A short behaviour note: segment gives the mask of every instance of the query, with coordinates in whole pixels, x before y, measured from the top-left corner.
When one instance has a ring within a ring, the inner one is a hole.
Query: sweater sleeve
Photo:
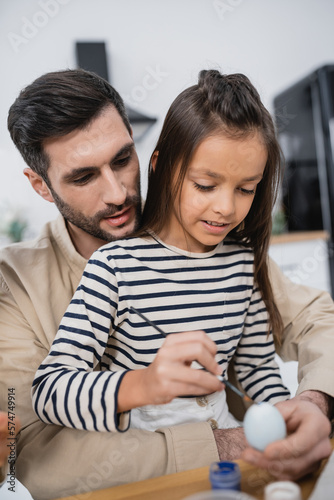
[[[283,319],[284,329],[283,342],[281,346],[277,346],[277,350],[284,361],[298,360],[298,375],[299,385],[297,395],[307,390],[314,390],[323,392],[334,398],[334,365],[333,361],[334,345],[334,304],[333,299],[327,292],[298,284],[293,282],[283,274],[274,261],[269,259],[270,278],[275,297],[275,301]]]
[[[283,383],[281,377],[278,366],[275,360],[275,348],[272,333],[268,333],[268,313],[265,306],[258,289],[253,290],[245,321],[243,334],[236,350],[234,364],[238,380],[247,394],[256,402],[261,402],[266,401],[275,404],[290,397],[290,393]]]
[[[118,293],[115,275],[103,253],[97,250],[88,263],[79,285],[63,318],[48,355],[40,366],[35,376],[32,389],[33,406],[36,413],[42,421],[78,429],[102,431],[126,431],[129,425],[129,412],[117,415],[117,397],[119,385],[126,371],[97,371],[96,368],[102,357],[107,345],[109,333],[113,329],[118,300]]]

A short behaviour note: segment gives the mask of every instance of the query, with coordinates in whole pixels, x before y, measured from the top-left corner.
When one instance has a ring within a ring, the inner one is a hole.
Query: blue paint
[[[240,470],[238,464],[232,462],[224,461],[212,463],[210,467],[209,478],[211,483],[212,489],[227,489],[231,490],[240,491],[240,487],[241,475]]]

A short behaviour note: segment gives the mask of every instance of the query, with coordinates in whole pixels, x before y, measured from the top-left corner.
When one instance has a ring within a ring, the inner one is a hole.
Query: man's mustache
[[[142,202],[140,196],[133,196],[131,197],[127,197],[125,201],[122,205],[114,205],[110,204],[107,209],[100,211],[94,216],[99,219],[111,217],[125,209],[129,208],[134,205],[137,205]]]

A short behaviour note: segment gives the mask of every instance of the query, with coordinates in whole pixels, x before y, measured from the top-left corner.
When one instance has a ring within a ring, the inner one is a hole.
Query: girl
[[[274,357],[275,351],[271,330],[279,340],[283,324],[274,302],[268,276],[267,253],[271,227],[271,214],[281,173],[280,152],[271,118],[249,80],[240,74],[226,76],[213,70],[200,72],[198,83],[182,92],[169,109],[150,164],[148,191],[141,228],[134,237],[105,245],[91,256],[78,288],[64,317],[49,354],[37,372],[33,386],[33,402],[36,413],[43,421],[87,430],[125,431],[130,425],[150,430],[191,421],[209,421],[214,429],[239,425],[228,412],[223,385],[215,375],[227,376],[227,369],[232,356],[238,378],[247,394],[255,401],[269,401],[274,404],[289,397],[289,393],[282,383]],[[136,307],[167,334],[167,339],[132,311],[131,306]]]

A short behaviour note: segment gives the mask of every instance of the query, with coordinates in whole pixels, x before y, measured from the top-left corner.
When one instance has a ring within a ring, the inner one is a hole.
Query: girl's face
[[[198,147],[188,167],[181,190],[180,195],[174,201],[170,217],[159,236],[166,243],[188,251],[201,253],[210,251],[244,220],[250,210],[255,194],[257,185],[262,179],[267,159],[267,152],[259,134],[255,132],[243,139],[231,139],[222,134],[211,136],[203,140]]]

